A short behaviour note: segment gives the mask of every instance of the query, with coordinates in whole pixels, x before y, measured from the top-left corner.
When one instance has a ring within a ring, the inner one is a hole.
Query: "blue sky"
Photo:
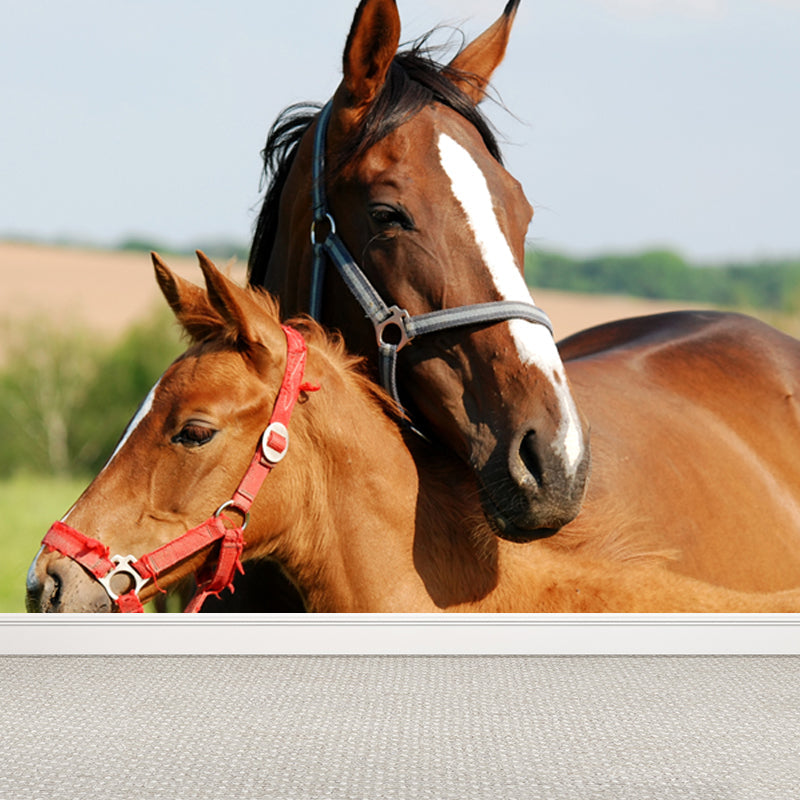
[[[576,253],[668,246],[700,261],[800,255],[800,0],[523,0],[506,60],[495,76],[495,87],[509,111],[486,106],[503,138],[508,169],[521,180],[536,212],[529,234],[533,246]],[[298,0],[294,2],[175,0],[75,0],[71,2],[0,0],[0,234],[112,242],[137,234],[185,247],[217,237],[248,241],[259,197],[260,152],[268,127],[282,108],[299,100],[326,100],[338,83],[342,49],[356,3],[352,0]],[[501,12],[504,0],[398,0],[406,40],[440,23],[460,24],[471,38]]]

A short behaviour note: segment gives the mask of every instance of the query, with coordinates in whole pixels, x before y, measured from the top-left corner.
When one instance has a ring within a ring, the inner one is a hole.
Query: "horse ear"
[[[451,62],[449,68],[454,72],[449,76],[454,83],[473,100],[476,105],[484,99],[491,76],[503,59],[509,39],[512,25],[519,5],[520,0],[509,0],[500,18],[480,36],[464,48]]]
[[[221,273],[214,264],[203,252],[198,250],[196,252],[206,283],[208,300],[215,311],[220,315],[239,346],[248,347],[262,339],[254,328],[254,321],[259,317],[247,292]]]
[[[178,319],[184,325],[191,336],[192,332],[187,324],[187,320],[203,316],[207,317],[210,310],[206,293],[201,288],[178,276],[170,270],[157,253],[151,251],[151,257],[154,267],[157,282],[165,298]]]
[[[400,19],[395,0],[361,0],[355,14],[347,40],[343,58],[344,85],[348,93],[347,105],[352,108],[362,109],[372,103],[384,84],[391,63],[398,49],[400,34]]]

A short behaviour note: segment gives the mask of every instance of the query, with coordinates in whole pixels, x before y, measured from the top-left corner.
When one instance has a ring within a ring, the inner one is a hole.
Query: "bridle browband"
[[[333,262],[346,285],[374,327],[378,346],[380,382],[393,398],[399,409],[403,409],[398,393],[396,377],[397,353],[418,336],[461,327],[494,323],[511,319],[521,319],[543,325],[553,334],[553,327],[546,313],[532,303],[502,300],[444,309],[413,316],[396,305],[387,306],[354,259],[336,231],[336,224],[327,204],[325,189],[325,158],[326,136],[333,103],[332,98],[321,110],[314,135],[312,173],[312,195],[313,217],[311,232],[313,251],[309,313],[315,320],[320,321],[326,256]],[[318,230],[328,228],[324,239],[318,239]]]
[[[250,509],[266,477],[287,452],[289,442],[288,425],[295,405],[301,392],[315,390],[320,387],[303,382],[307,348],[301,333],[290,327],[282,325],[287,341],[287,364],[269,423],[261,437],[249,467],[230,500],[226,501],[203,523],[142,557],[111,555],[108,546],[74,529],[62,522],[57,522],[49,529],[42,542],[44,547],[73,559],[99,581],[121,612],[143,612],[143,607],[138,595],[141,589],[151,581],[158,587],[157,578],[181,562],[220,541],[220,548],[215,567],[210,575],[198,576],[198,589],[184,611],[196,614],[209,594],[217,596],[225,588],[233,589],[233,580],[236,572],[244,573],[241,558],[244,544],[243,533],[249,520]],[[124,573],[134,584],[127,592],[118,595],[111,587],[112,577]],[[237,526],[223,513],[230,509],[241,515],[243,521]]]

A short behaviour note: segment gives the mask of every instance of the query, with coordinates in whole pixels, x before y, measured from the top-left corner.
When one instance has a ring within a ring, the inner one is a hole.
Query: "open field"
[[[107,251],[0,242],[0,274],[3,280],[0,295],[0,320],[13,321],[44,314],[61,324],[80,323],[104,335],[117,335],[150,311],[160,299],[149,255],[145,253]],[[174,256],[164,256],[171,268],[183,277],[199,281],[201,276],[193,258]],[[229,273],[238,280],[244,280],[245,265],[233,264]]]
[[[60,322],[79,321],[104,335],[115,335],[146,314],[159,300],[160,295],[154,280],[149,256],[144,253],[116,252],[0,242],[0,274],[2,278],[0,297],[0,319],[13,321],[37,314],[45,314]],[[687,307],[685,303],[650,301],[632,298],[572,294],[563,292],[539,290],[534,292],[535,301],[547,311],[553,321],[558,339],[581,329],[614,319]],[[164,256],[168,264],[182,276],[199,283],[201,277],[194,259],[182,256]],[[245,264],[232,262],[229,273],[237,280],[244,281]]]

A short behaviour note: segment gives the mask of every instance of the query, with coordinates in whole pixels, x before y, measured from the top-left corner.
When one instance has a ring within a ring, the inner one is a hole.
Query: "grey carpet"
[[[6,656],[0,658],[0,794],[2,800],[94,798],[113,800],[252,800],[426,799],[556,800],[609,799],[787,800],[800,796],[800,657],[506,656],[409,657],[389,656],[202,656],[184,657],[72,656],[50,657]]]

